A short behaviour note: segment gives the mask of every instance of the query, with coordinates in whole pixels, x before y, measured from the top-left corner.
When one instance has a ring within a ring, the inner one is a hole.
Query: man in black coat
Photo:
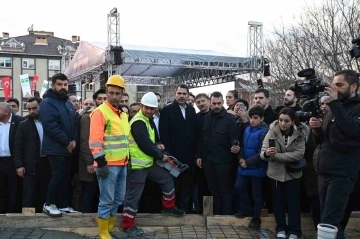
[[[50,168],[49,163],[46,157],[40,154],[43,135],[43,128],[38,116],[41,100],[42,99],[34,97],[28,99],[26,107],[29,113],[28,118],[20,123],[15,137],[14,158],[15,165],[18,176],[23,177],[23,188],[22,207],[35,207],[37,214],[42,212],[43,205],[46,201],[47,189],[50,178]]]
[[[337,239],[344,239],[344,229],[341,224],[345,210],[349,200],[349,196],[353,190],[354,184],[358,179],[358,175],[360,167],[360,98],[357,92],[359,85],[359,74],[351,70],[343,70],[336,73],[332,84],[323,91],[330,97],[329,106],[330,110],[326,112],[322,121],[316,118],[311,118],[309,124],[314,134],[320,142],[319,150],[318,157],[316,164],[319,176],[318,180],[321,210],[321,223],[329,224],[338,227]]]
[[[175,181],[177,198],[176,200],[178,208],[187,212],[189,211],[191,191],[192,187],[195,164],[196,143],[197,119],[195,110],[192,106],[185,104],[189,96],[189,88],[183,84],[178,86],[175,92],[175,99],[173,103],[166,106],[162,109],[160,117],[159,128],[161,141],[165,147],[165,150],[184,164],[188,164],[189,168],[178,176]]]
[[[18,192],[18,188],[19,178],[16,174],[16,170],[14,164],[13,158],[14,154],[14,145],[16,132],[19,124],[24,118],[11,113],[11,109],[9,104],[1,101],[0,106],[0,172],[0,213],[10,213],[19,212],[19,208],[16,208],[19,200],[17,196]]]
[[[232,174],[235,159],[234,154],[238,153],[240,148],[237,134],[235,117],[227,112],[223,107],[223,95],[219,92],[213,92],[210,98],[211,100],[212,111],[205,116],[202,132],[199,145],[197,165],[204,170],[209,190],[214,198],[214,214],[219,215],[230,215],[232,211],[232,189],[233,187],[230,175]]]

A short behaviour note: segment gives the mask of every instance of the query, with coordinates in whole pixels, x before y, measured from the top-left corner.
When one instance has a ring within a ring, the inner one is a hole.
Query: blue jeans
[[[108,166],[109,171],[109,175],[105,178],[97,177],[99,186],[100,194],[99,198],[98,213],[98,217],[103,219],[107,219],[111,216],[115,216],[117,213],[118,207],[123,204],[125,196],[126,188],[127,166]]]

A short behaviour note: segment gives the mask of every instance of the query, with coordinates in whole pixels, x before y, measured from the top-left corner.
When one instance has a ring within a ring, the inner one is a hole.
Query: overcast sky
[[[107,42],[107,14],[113,7],[117,7],[121,14],[121,43],[135,45],[211,50],[239,56],[246,56],[247,48],[247,21],[259,21],[264,23],[264,34],[269,34],[275,25],[280,23],[281,19],[286,23],[294,22],[293,17],[299,14],[304,1],[286,0],[271,1],[267,0],[224,0],[220,1],[210,0],[183,0],[179,1],[165,0],[116,0],[90,1],[63,0],[54,2],[43,0],[20,0],[16,1],[1,1],[0,26],[0,32],[9,32],[10,36],[26,35],[28,27],[34,23],[34,30],[54,31],[57,37],[71,39],[71,35],[79,35],[81,40]]]

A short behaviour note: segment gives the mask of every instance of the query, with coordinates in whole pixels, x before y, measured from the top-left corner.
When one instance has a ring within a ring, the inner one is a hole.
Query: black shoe
[[[131,237],[137,237],[141,236],[144,232],[144,230],[135,226],[130,228],[129,228],[123,231],[125,232],[125,233]]]
[[[259,218],[252,218],[252,219],[248,226],[249,228],[256,229],[256,230],[260,229],[261,225],[261,219]]]
[[[177,217],[180,217],[185,215],[185,211],[181,210],[176,207],[175,207],[171,209],[164,209],[164,208],[162,209],[161,214],[166,215]]]
[[[200,209],[196,208],[191,208],[191,209],[190,213],[193,214],[200,214]]]
[[[253,216],[252,212],[242,212],[242,211],[238,213],[235,213],[235,217],[238,218],[252,217]]]

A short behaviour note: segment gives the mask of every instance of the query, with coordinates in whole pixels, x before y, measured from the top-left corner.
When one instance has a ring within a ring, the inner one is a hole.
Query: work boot
[[[185,211],[181,210],[176,207],[175,207],[171,209],[167,209],[163,208],[161,212],[161,214],[171,216],[177,217],[181,217],[185,215]]]
[[[109,220],[107,219],[97,218],[98,225],[99,231],[99,237],[102,239],[112,239],[111,234],[110,236],[108,229],[109,231]]]
[[[116,226],[115,228],[116,220],[116,216],[110,216],[108,226],[109,224],[108,229],[109,233],[113,238],[118,239],[126,238],[126,235],[120,232],[116,231]]]
[[[124,228],[124,231],[128,236],[133,237],[137,237],[141,236],[144,232],[144,230],[135,226],[130,228],[129,228],[125,230]]]

